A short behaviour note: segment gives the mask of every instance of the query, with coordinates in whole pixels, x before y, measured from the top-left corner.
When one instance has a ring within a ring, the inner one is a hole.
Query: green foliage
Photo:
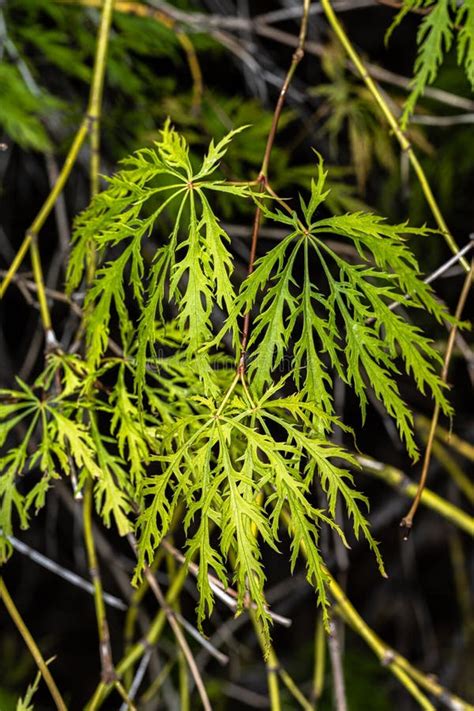
[[[320,131],[329,134],[331,153],[337,156],[341,133],[346,129],[359,189],[363,192],[374,161],[374,158],[386,171],[395,170],[396,160],[393,144],[384,128],[380,123],[378,109],[372,96],[365,86],[356,81],[346,70],[344,51],[333,41],[326,45],[322,66],[330,82],[321,84],[312,90],[312,94],[323,99],[323,103],[320,111],[325,120]]]
[[[125,303],[125,270],[130,270],[130,281],[141,316],[138,329],[137,377],[143,382],[148,355],[154,351],[153,328],[157,310],[163,313],[165,297],[178,308],[177,327],[188,348],[207,390],[213,390],[209,359],[206,353],[196,354],[198,349],[211,338],[210,314],[214,303],[230,311],[235,293],[230,278],[232,260],[227,248],[228,238],[211,209],[208,196],[214,192],[241,197],[250,195],[247,185],[227,184],[220,180],[209,181],[235,132],[229,134],[216,145],[211,142],[208,152],[199,168],[193,169],[186,141],[166,124],[155,149],[143,149],[124,162],[125,169],[111,179],[110,188],[99,195],[78,222],[74,240],[77,245],[69,264],[69,289],[73,289],[79,284],[84,266],[84,257],[93,238],[100,255],[111,245],[126,244],[119,257],[104,265],[98,272],[94,286],[87,295],[86,308],[91,315],[88,321],[88,349],[90,361],[96,364],[107,347],[112,303],[118,313],[123,346],[126,351],[132,326]],[[175,222],[168,242],[157,250],[144,286],[144,265],[141,250],[142,239],[151,235],[154,226],[168,206],[175,202]],[[157,188],[154,183],[156,176],[165,176],[167,183]],[[156,200],[163,195],[163,201]]]
[[[465,2],[459,5],[456,17],[456,25],[460,26],[457,48],[458,64],[464,63],[466,74],[472,87],[474,88],[474,2],[471,0],[465,0]]]
[[[250,363],[249,370],[254,376],[254,384],[260,391],[271,382],[273,372],[280,366],[289,343],[294,340],[294,363],[296,384],[300,391],[327,411],[332,412],[331,397],[332,381],[327,369],[329,364],[344,381],[353,387],[359,398],[363,417],[367,399],[365,393],[367,380],[396,423],[411,455],[416,458],[416,446],[413,438],[411,413],[401,398],[392,373],[397,373],[396,356],[401,355],[407,372],[413,375],[421,392],[426,385],[446,413],[450,412],[436,368],[442,360],[418,329],[392,311],[386,302],[403,302],[406,307],[423,308],[440,320],[449,316],[420,278],[418,265],[405,240],[409,234],[426,235],[428,230],[409,227],[405,224],[392,226],[377,216],[360,212],[316,221],[313,215],[326,197],[324,190],[326,176],[320,160],[317,181],[312,181],[310,202],[301,204],[304,222],[294,212],[290,215],[261,206],[267,218],[287,226],[289,234],[280,244],[257,262],[254,272],[244,283],[226,328],[234,327],[237,314],[249,310],[262,289],[271,283],[262,300],[249,343]],[[348,239],[354,244],[363,264],[351,264],[340,257],[323,239],[329,234]],[[301,285],[296,282],[293,274],[296,257],[301,251],[304,265]],[[316,265],[317,282],[311,277]],[[326,294],[321,287],[325,280],[328,289]]]
[[[427,11],[420,24],[417,37],[418,52],[414,67],[414,76],[411,83],[411,92],[406,102],[402,119],[402,125],[405,129],[408,122],[415,109],[417,102],[427,85],[432,84],[436,79],[440,65],[451,48],[454,38],[456,42],[458,63],[464,65],[466,76],[474,89],[474,0],[464,0],[460,3],[450,0],[403,0],[403,5],[396,17],[388,33],[387,38],[411,10],[423,9]]]
[[[393,175],[397,170],[397,155],[394,144],[380,120],[380,109],[368,88],[359,82],[346,67],[344,50],[334,39],[326,45],[322,60],[322,67],[329,81],[311,89],[311,94],[323,100],[318,112],[323,120],[320,130],[321,134],[328,136],[331,155],[336,157],[349,146],[351,157],[351,163],[354,167],[359,193],[364,194],[368,179],[377,164],[389,175]],[[412,125],[406,133],[413,146],[427,152],[432,148],[420,129]],[[354,201],[352,205],[348,204],[343,211],[361,209],[361,203],[357,206]],[[385,188],[387,181],[382,181]],[[367,209],[363,204],[362,209]]]
[[[85,92],[91,81],[97,31],[100,17],[100,7],[83,8],[73,3],[59,3],[54,0],[19,0],[2,8],[6,30],[5,55],[14,66],[17,55],[27,58],[26,65],[35,87],[20,79],[17,68],[4,61],[1,68],[2,98],[0,105],[0,125],[11,139],[23,147],[45,150],[51,147],[47,133],[40,121],[47,111],[49,120],[60,108],[62,129],[59,133],[61,140],[84,111]],[[148,135],[163,121],[162,106],[165,97],[178,94],[178,72],[183,73],[185,91],[179,86],[180,102],[187,102],[191,83],[185,55],[175,31],[161,22],[117,12],[114,16],[114,27],[108,46],[106,82],[113,90],[113,101],[104,113],[103,122],[108,134],[107,141],[116,161],[133,148],[146,143]],[[202,34],[192,38],[197,49],[215,51],[215,44]],[[151,56],[172,63],[168,74],[155,71],[150,62]],[[67,79],[67,90],[62,83],[58,77]],[[121,125],[119,133],[111,127]]]
[[[446,413],[450,411],[437,370],[441,360],[422,331],[390,309],[390,302],[401,301],[407,310],[423,309],[439,320],[450,318],[424,282],[405,238],[417,235],[429,240],[428,229],[388,224],[380,217],[363,211],[325,218],[321,213],[328,198],[327,177],[320,157],[307,201],[300,199],[300,216],[279,198],[267,198],[251,184],[221,179],[217,171],[231,142],[243,129],[234,130],[210,146],[199,164],[190,157],[188,143],[167,121],[155,146],[135,152],[77,220],[68,272],[69,293],[82,286],[92,270],[91,251],[100,262],[85,299],[86,357],[54,353],[32,389],[19,381],[18,390],[2,391],[1,430],[3,443],[15,427],[24,427],[23,443],[8,450],[2,461],[0,522],[5,559],[16,512],[25,527],[31,508],[40,509],[52,480],[62,473],[76,478],[79,491],[89,478],[93,482],[96,508],[107,526],[113,522],[121,535],[135,529],[138,540],[137,582],[178,515],[184,515],[187,559],[199,558],[199,624],[212,612],[214,601],[209,572],[227,586],[230,580],[237,586],[239,611],[250,599],[267,641],[270,621],[265,595],[265,548],[280,550],[281,518],[288,519],[292,570],[304,548],[308,579],[315,588],[327,621],[326,571],[319,544],[321,525],[331,526],[348,545],[335,517],[340,500],[356,537],[362,534],[374,552],[380,571],[384,574],[382,559],[365,514],[368,503],[347,469],[356,466],[350,454],[330,440],[334,426],[344,427],[334,416],[332,401],[333,372],[354,389],[364,416],[369,386],[395,421],[412,457],[416,457],[411,412],[399,393],[396,376],[401,369],[413,377],[420,392],[427,390]],[[254,271],[237,286],[229,235],[223,230],[216,207],[216,196],[259,206],[263,216],[289,233],[256,262]],[[240,353],[240,317],[255,309],[246,355]],[[342,258],[326,237],[350,241],[357,263]],[[39,472],[39,481],[25,494],[15,484],[26,472]],[[159,223],[170,224],[167,241],[156,235]],[[231,358],[224,352],[229,332],[236,351]],[[242,354],[247,358],[246,375],[235,367]],[[146,259],[145,245],[153,246],[154,256]],[[277,374],[286,361],[285,377]]]
[[[50,96],[45,92],[35,95],[25,83],[17,67],[3,62],[0,66],[0,80],[2,96],[0,104],[0,129],[4,130],[11,140],[17,143],[23,148],[44,151],[51,148],[50,140],[42,123],[42,119],[47,112],[59,107],[61,103]]]
[[[14,428],[23,428],[24,436],[19,446],[8,449],[0,461],[1,472],[0,487],[1,504],[0,509],[0,560],[5,560],[11,548],[7,537],[13,533],[13,519],[16,512],[23,528],[27,527],[31,509],[37,511],[44,506],[46,494],[53,480],[63,474],[79,478],[79,488],[83,486],[86,477],[91,477],[95,482],[96,503],[106,525],[110,525],[112,516],[117,529],[122,534],[132,530],[127,515],[130,510],[127,494],[132,485],[124,468],[124,462],[106,448],[110,439],[98,430],[93,413],[89,412],[85,422],[84,410],[100,404],[92,397],[85,398],[84,389],[90,372],[85,363],[75,356],[58,355],[50,358],[48,365],[32,388],[18,380],[19,390],[2,390],[0,410],[0,441],[3,446]],[[25,473],[39,471],[40,478],[26,493],[22,493],[17,483]],[[54,379],[60,379],[62,390],[57,394],[53,385]],[[127,425],[132,429],[131,424],[123,424],[123,430],[128,433]],[[44,391],[49,392],[49,397],[44,397]]]

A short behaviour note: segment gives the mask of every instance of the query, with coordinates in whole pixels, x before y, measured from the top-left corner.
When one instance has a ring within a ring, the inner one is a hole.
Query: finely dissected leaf
[[[123,342],[127,343],[128,336],[132,328],[125,302],[125,293],[123,279],[123,273],[130,255],[131,246],[122,253],[119,258],[107,264],[99,270],[94,287],[88,292],[86,307],[90,314],[88,321],[88,355],[91,362],[97,364],[103,352],[107,350],[109,334],[109,324],[112,314],[112,305],[114,305],[120,320]]]
[[[327,623],[327,572],[320,548],[320,527],[329,525],[347,546],[345,535],[335,519],[339,501],[357,537],[362,534],[374,552],[381,573],[385,575],[382,559],[365,513],[368,503],[348,471],[356,463],[343,447],[330,442],[333,428],[349,429],[334,416],[332,394],[334,373],[355,391],[364,418],[369,386],[395,421],[410,454],[416,457],[411,411],[401,397],[396,376],[403,371],[414,379],[420,392],[428,392],[446,413],[451,412],[437,370],[442,362],[426,335],[389,305],[401,301],[410,314],[422,309],[439,321],[453,321],[421,278],[417,262],[405,241],[410,235],[430,239],[429,230],[388,224],[382,218],[362,212],[318,219],[321,206],[328,200],[327,174],[320,156],[308,200],[300,200],[299,211],[284,211],[248,186],[212,178],[236,130],[210,148],[200,167],[195,170],[186,141],[166,122],[158,143],[131,156],[77,221],[68,279],[71,294],[95,273],[85,298],[86,351],[84,357],[54,353],[32,389],[20,382],[17,391],[0,391],[0,444],[5,444],[20,423],[28,432],[0,461],[0,555],[6,556],[16,514],[26,527],[30,510],[42,507],[50,484],[60,475],[71,476],[79,490],[91,479],[96,509],[106,526],[114,522],[120,535],[136,530],[138,544],[135,583],[155,557],[158,546],[181,516],[186,536],[186,562],[197,559],[198,625],[213,611],[215,584],[237,586],[237,613],[251,606],[268,646],[270,635],[270,616],[265,594],[265,553],[269,548],[278,554],[284,522],[290,541],[292,571],[304,552],[307,578],[315,589]],[[289,233],[258,261],[236,295],[230,240],[213,206],[216,195],[256,201],[265,219],[275,221]],[[34,468],[42,475],[25,497],[17,491],[16,479]],[[226,333],[231,334],[237,357],[246,356],[245,374],[220,346]],[[240,353],[240,318],[252,312],[252,325],[245,355]],[[344,260],[326,236],[351,241],[353,260]],[[40,433],[33,454],[28,449],[33,433]],[[225,324],[216,336],[215,317]],[[90,257],[91,247],[97,258],[96,267]]]
[[[202,165],[198,172],[193,176],[193,180],[201,180],[202,178],[210,176],[218,167],[220,162],[225,155],[229,145],[234,137],[234,136],[249,127],[245,125],[231,131],[215,145],[213,139],[211,141],[208,152],[204,158]]]
[[[329,414],[332,410],[332,381],[329,368],[333,368],[344,381],[353,387],[360,401],[362,417],[365,413],[368,383],[395,420],[411,456],[416,459],[417,449],[413,437],[411,412],[400,395],[395,376],[400,372],[400,354],[407,373],[412,375],[421,391],[429,390],[444,412],[449,414],[451,410],[444,393],[445,388],[436,370],[440,363],[440,357],[418,328],[396,314],[389,306],[390,302],[402,302],[406,308],[423,308],[440,321],[451,319],[445,309],[435,298],[429,286],[423,282],[416,259],[405,242],[407,235],[427,236],[427,230],[402,225],[389,225],[380,217],[366,213],[353,213],[319,220],[315,219],[315,210],[324,197],[325,174],[320,160],[317,181],[313,182],[308,206],[301,200],[304,223],[295,214],[285,215],[262,204],[261,209],[268,218],[290,227],[290,234],[257,263],[254,271],[243,284],[226,328],[235,328],[238,308],[244,314],[264,292],[248,348],[249,370],[258,391],[269,385],[294,339],[292,368],[296,385],[306,397],[323,407]],[[327,243],[325,238],[327,234],[352,240],[363,263],[353,264],[341,258]],[[304,252],[304,267],[301,288],[296,286],[294,274],[295,256],[301,248]]]
[[[458,43],[457,47],[458,57],[458,64],[464,63],[466,74],[470,82],[472,88],[474,89],[474,0],[465,0],[459,5],[456,17],[456,25],[461,27],[458,36]]]
[[[321,480],[321,485],[327,496],[330,518],[313,509],[299,495],[296,500],[301,512],[305,512],[305,516],[310,522],[313,514],[333,526],[345,542],[343,534],[335,523],[337,498],[340,496],[352,521],[356,537],[361,529],[375,554],[381,571],[384,575],[383,563],[376,543],[371,535],[368,523],[359,507],[359,502],[367,505],[367,499],[350,485],[354,482],[348,470],[333,463],[334,458],[353,466],[354,460],[344,449],[331,443],[325,438],[313,434],[311,427],[307,432],[309,416],[319,414],[299,398],[279,400],[275,403],[263,401],[267,418],[277,422],[286,432],[288,443],[293,444],[298,455],[297,459],[302,458],[306,477],[303,481],[306,487],[317,478]],[[290,505],[298,492],[288,480],[290,486],[282,500],[288,499],[292,520],[298,509]],[[293,413],[293,419],[283,418],[282,415],[289,410]],[[318,572],[318,577],[325,578],[321,568]],[[274,410],[281,415],[275,418]]]
[[[280,365],[290,337],[289,316],[297,304],[297,298],[291,294],[291,285],[297,286],[293,276],[293,268],[298,249],[298,244],[289,254],[284,267],[280,261],[281,270],[278,274],[278,278],[265,294],[261,307],[262,311],[256,318],[249,343],[249,351],[254,344],[258,343],[258,357],[249,361],[249,372],[253,377],[256,387],[260,390],[272,380],[272,370]]]
[[[214,600],[209,574],[216,575],[223,585],[227,585],[229,566],[233,569],[240,607],[251,600],[267,641],[269,616],[264,592],[265,572],[262,557],[265,544],[278,551],[282,516],[289,516],[292,553],[291,564],[294,568],[303,547],[307,556],[307,578],[316,587],[321,605],[327,608],[326,575],[319,548],[319,527],[324,524],[332,526],[345,542],[344,535],[334,520],[337,497],[341,497],[353,522],[356,536],[361,529],[375,552],[383,571],[380,554],[359,504],[367,501],[351,485],[352,480],[347,470],[340,468],[333,460],[344,459],[352,464],[352,459],[343,449],[314,434],[313,418],[321,417],[327,426],[332,418],[300,396],[276,397],[276,386],[250,407],[242,398],[234,397],[224,406],[217,409],[212,400],[200,399],[195,402],[199,413],[179,418],[162,432],[162,453],[155,458],[162,466],[161,473],[148,477],[145,487],[146,506],[138,521],[138,577],[146,560],[151,560],[157,545],[167,533],[179,502],[183,503],[186,511],[184,519],[187,535],[188,557],[199,555],[198,585],[200,593],[198,608],[199,623],[212,611]],[[327,495],[328,511],[315,508],[311,501],[310,488],[318,478]],[[271,434],[275,427],[286,434],[280,441]]]
[[[393,31],[410,11],[422,8],[427,11],[420,24],[417,36],[418,52],[414,67],[414,76],[411,82],[411,92],[406,102],[401,121],[402,127],[406,128],[409,120],[415,109],[418,100],[423,93],[426,86],[434,82],[437,76],[439,68],[452,45],[454,36],[456,39],[458,64],[464,64],[466,75],[474,88],[474,0],[464,0],[458,4],[453,0],[403,0],[402,7],[393,22],[387,34],[387,40]]]
[[[213,337],[210,316],[216,306],[231,310],[235,297],[231,276],[233,265],[229,249],[229,239],[212,207],[212,191],[223,192],[242,198],[251,198],[251,193],[247,185],[224,184],[222,180],[209,180],[223,157],[233,136],[241,130],[232,131],[216,145],[211,144],[200,168],[194,171],[186,142],[167,121],[154,148],[141,150],[123,162],[123,169],[109,180],[109,188],[98,195],[77,221],[73,239],[74,245],[68,272],[69,292],[77,288],[87,267],[87,252],[94,246],[102,261],[86,299],[86,316],[89,359],[96,365],[107,350],[112,307],[118,316],[121,346],[128,352],[135,338],[138,342],[137,388],[142,392],[148,361],[156,355],[153,339],[156,318],[163,319],[165,304],[170,303],[177,311],[176,323],[187,346],[188,352],[208,392],[216,392],[209,357],[203,350],[197,358],[195,353]],[[161,228],[160,219],[169,213],[173,217],[174,225],[167,243],[160,245],[149,267],[145,269],[142,252],[144,241]],[[129,283],[132,288],[137,316],[131,318],[129,305],[125,303],[125,288]],[[109,251],[120,252],[108,259]]]
[[[31,510],[38,510],[44,506],[48,491],[54,481],[64,474],[78,480],[79,490],[90,476],[94,481],[97,508],[106,525],[110,525],[112,515],[121,535],[132,529],[128,516],[134,496],[139,496],[139,489],[132,486],[133,478],[124,467],[124,460],[109,451],[110,439],[100,433],[91,410],[92,405],[106,411],[106,406],[94,401],[91,390],[95,374],[90,372],[88,365],[78,357],[59,353],[51,356],[43,373],[36,379],[34,392],[19,380],[20,391],[0,391],[0,436],[6,439],[20,423],[27,429],[20,444],[11,448],[0,461],[0,546],[3,557],[9,554],[7,538],[13,531],[13,517],[16,512],[22,527],[26,527]],[[133,418],[138,415],[131,405],[134,397],[122,391],[120,395],[120,407],[127,409],[117,436],[120,448],[127,447],[127,453],[137,465],[138,451],[146,461],[150,441],[147,427],[152,418],[148,418],[141,431]],[[40,476],[23,496],[18,490],[17,481],[35,470],[39,471]],[[142,431],[146,433],[141,442],[138,434]],[[140,473],[134,471],[135,482]],[[49,394],[43,388],[54,389]]]
[[[106,526],[110,528],[112,515],[115,523],[115,524],[120,535],[125,535],[133,530],[132,524],[128,516],[131,510],[130,500],[126,493],[117,485],[116,480],[122,481],[127,481],[127,473],[117,458],[109,454],[104,446],[98,449],[98,459],[101,469],[101,474],[95,483],[94,488],[96,507],[100,514]]]
[[[42,676],[41,672],[38,672],[33,682],[29,685],[23,698],[20,698],[17,703],[16,711],[34,711],[34,708],[32,704],[32,699],[37,690]]]
[[[0,562],[4,562],[12,552],[12,548],[8,538],[13,532],[15,513],[18,517],[21,526],[26,529],[28,520],[27,505],[25,498],[18,490],[16,484],[18,476],[24,472],[28,462],[30,442],[40,417],[40,403],[32,391],[19,380],[20,391],[0,390],[0,397],[5,398],[6,402],[0,404],[0,443],[2,447],[9,436],[20,423],[27,426],[21,442],[15,447],[10,448],[0,459]]]
[[[409,118],[415,108],[417,100],[422,94],[426,86],[434,81],[445,52],[449,51],[452,43],[453,33],[453,25],[449,10],[453,0],[437,0],[435,5],[430,6],[430,12],[423,18],[418,32],[417,41],[419,49],[414,68],[414,77],[411,83],[412,91],[406,103],[402,119],[402,126],[406,127]],[[416,6],[427,5],[427,3],[418,2]]]
[[[230,427],[221,428],[218,423],[220,451],[226,476],[226,486],[222,495],[223,503],[221,514],[221,548],[224,556],[228,556],[231,549],[235,557],[234,568],[234,579],[237,585],[239,611],[242,607],[247,593],[256,608],[257,619],[261,622],[264,634],[268,639],[269,631],[264,590],[265,576],[262,561],[262,547],[256,538],[260,534],[265,542],[275,547],[269,524],[262,508],[256,500],[258,484],[253,475],[253,468],[255,461],[249,451],[243,455],[243,463],[241,467],[235,467],[229,453],[225,430],[231,433]]]

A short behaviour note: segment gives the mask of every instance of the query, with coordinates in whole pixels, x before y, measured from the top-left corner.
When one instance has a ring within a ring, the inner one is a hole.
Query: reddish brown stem
[[[404,530],[404,540],[407,540],[413,524],[413,520],[419,505],[420,501],[427,479],[434,439],[438,422],[440,410],[439,404],[436,403],[432,419],[424,457],[421,475],[416,494],[411,507],[408,513],[402,520],[400,525]],[[474,259],[471,263],[471,269],[466,276],[458,302],[455,314],[456,322],[460,321],[469,292],[474,270]],[[450,332],[445,355],[441,376],[441,380],[445,383],[447,382],[448,371],[457,331],[457,323],[454,323]]]
[[[270,159],[287,93],[296,70],[304,55],[304,45],[307,33],[310,4],[310,0],[304,0],[303,12],[297,47],[293,55],[291,63],[284,81],[276,104],[259,175],[257,180],[261,193],[265,190],[268,184],[268,171]],[[248,267],[248,277],[252,274],[256,257],[257,246],[261,220],[261,210],[258,206],[255,213],[252,231],[251,244]],[[241,353],[237,371],[240,375],[244,375],[246,364],[246,351],[250,329],[250,310],[244,316],[241,340]]]

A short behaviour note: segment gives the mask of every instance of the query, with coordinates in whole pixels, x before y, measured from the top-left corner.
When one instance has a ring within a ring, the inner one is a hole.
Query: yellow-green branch
[[[83,508],[83,517],[84,539],[92,585],[94,590],[94,599],[99,641],[99,648],[102,672],[102,677],[106,683],[111,683],[115,681],[115,675],[112,658],[109,629],[106,614],[102,585],[96,552],[92,529],[92,512],[93,490],[92,481],[86,483]]]
[[[156,615],[144,640],[138,642],[130,649],[116,666],[115,671],[118,679],[122,678],[123,674],[141,658],[146,650],[157,643],[165,626],[166,620],[166,615],[164,610],[160,609]],[[172,582],[165,599],[168,605],[172,604],[179,594],[185,582],[187,575],[187,566],[182,566]],[[97,687],[91,701],[87,706],[87,711],[95,711],[99,709],[105,699],[113,688],[113,684],[102,681]]]
[[[114,0],[104,0],[98,35],[92,83],[91,87],[87,112],[87,116],[90,126],[90,137],[91,151],[90,164],[91,192],[92,196],[96,195],[99,190],[100,152],[100,127],[102,100],[108,43]]]
[[[361,617],[329,571],[325,569],[326,580],[329,591],[337,604],[335,611],[362,637],[375,653],[381,662],[385,666],[397,677],[407,690],[420,704],[424,708],[430,711],[436,711],[434,707],[420,690],[420,687],[448,705],[463,711],[474,711],[474,707],[453,694],[436,681],[432,676],[425,674],[414,667],[407,660],[384,643]],[[284,509],[281,514],[281,518],[287,528],[290,524],[290,516]],[[302,554],[305,558],[307,553],[304,541],[300,541],[300,549]]]
[[[0,286],[0,300],[5,292],[21,265],[31,245],[33,237],[36,237],[46,221],[65,185],[86,137],[88,132],[88,122],[84,119],[75,137],[58,178],[34,221],[26,232],[25,237]]]
[[[436,431],[436,436],[440,441],[449,446],[456,451],[462,456],[474,462],[474,446],[438,424]],[[430,425],[430,420],[422,415],[417,415],[415,418],[415,426],[429,431]]]
[[[380,659],[381,663],[392,671],[424,708],[434,710],[435,708],[420,691],[420,687],[432,695],[439,701],[443,701],[452,708],[456,708],[460,711],[474,711],[474,707],[450,692],[437,682],[433,676],[425,674],[414,667],[401,655],[386,645],[367,624],[355,609],[331,574],[327,570],[328,582],[328,588],[337,604],[336,611],[344,617],[346,621],[366,642]]]
[[[406,153],[419,181],[422,190],[438,227],[450,249],[455,254],[459,253],[459,248],[448,227],[432,191],[423,169],[407,138],[403,132],[396,118],[384,98],[381,91],[371,77],[361,58],[354,48],[342,25],[334,12],[330,0],[321,0],[321,4],[332,29],[378,105],[399,143],[402,150]],[[469,271],[469,263],[462,257],[461,262],[465,270]]]
[[[363,471],[375,476],[394,488],[407,497],[412,498],[416,497],[417,485],[408,478],[404,472],[390,465],[384,464],[364,455],[356,455],[356,459],[362,467]],[[474,522],[473,518],[453,504],[436,494],[430,490],[425,488],[421,497],[421,503],[427,507],[435,511],[464,531],[471,535],[474,535]]]
[[[41,673],[54,701],[58,711],[67,711],[67,708],[42,655],[32,636],[23,620],[12,599],[4,582],[3,578],[0,577],[0,597],[3,601],[12,620],[23,638]]]
[[[67,181],[87,135],[92,132],[92,127],[100,115],[100,108],[106,64],[105,60],[109,34],[110,22],[110,16],[113,6],[113,0],[105,0],[103,7],[95,55],[93,74],[86,115],[82,121],[74,139],[58,178],[33,222],[26,232],[25,237],[0,287],[0,300],[5,292],[21,265],[30,247],[44,225]],[[44,285],[37,282],[38,292],[44,291]]]
[[[265,661],[269,698],[271,711],[281,711],[282,708],[281,703],[278,679],[279,665],[278,659],[272,645],[268,643],[263,634],[254,612],[250,609],[249,614]]]

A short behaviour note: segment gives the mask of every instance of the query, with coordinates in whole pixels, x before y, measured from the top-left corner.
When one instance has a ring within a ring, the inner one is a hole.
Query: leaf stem
[[[339,40],[382,112],[399,143],[402,151],[406,153],[415,172],[427,202],[440,231],[453,254],[459,253],[459,248],[446,223],[421,165],[411,146],[410,142],[402,130],[397,119],[391,110],[378,87],[371,77],[361,58],[354,48],[332,7],[331,0],[320,0],[329,23]],[[464,257],[461,262],[465,271],[469,271],[469,264]]]
[[[303,10],[297,46],[293,55],[292,60],[279,95],[275,108],[258,179],[261,191],[265,189],[268,181],[268,172],[270,159],[281,115],[289,87],[298,66],[304,55],[304,44],[306,39],[310,6],[310,0],[303,0]],[[261,209],[257,206],[255,214],[252,231],[250,252],[248,266],[248,277],[252,274],[255,260],[261,220]],[[246,364],[245,360],[250,328],[250,310],[244,316],[241,340],[241,353],[237,371],[240,375],[245,373]]]
[[[427,479],[434,439],[440,412],[440,404],[436,402],[428,436],[420,479],[415,497],[412,505],[408,513],[401,521],[400,526],[405,530],[403,539],[407,540],[410,531],[413,525],[413,520],[419,505]],[[471,267],[465,279],[458,302],[455,314],[456,322],[452,325],[449,336],[441,376],[441,381],[446,383],[450,361],[452,355],[458,326],[469,292],[474,272],[474,260],[471,260]]]
[[[96,552],[92,529],[92,510],[93,488],[92,481],[86,482],[83,507],[83,523],[84,539],[88,562],[91,580],[94,588],[94,599],[99,641],[99,651],[101,663],[102,675],[102,679],[107,683],[113,683],[117,680],[113,665],[109,629],[105,609],[102,585]]]
[[[116,675],[120,679],[126,671],[141,658],[146,651],[156,644],[161,635],[165,625],[166,617],[164,610],[160,609],[153,620],[149,630],[144,639],[136,643],[124,656],[116,666]],[[87,704],[87,711],[97,711],[100,707],[105,699],[113,688],[113,684],[102,681],[97,687],[90,702]],[[187,569],[184,565],[178,572],[172,582],[165,599],[168,605],[172,604],[179,594],[187,578]]]
[[[41,673],[54,701],[58,711],[67,711],[67,708],[61,695],[42,655],[32,636],[24,622],[10,595],[2,577],[0,577],[0,597],[3,601],[12,620],[23,638]]]
[[[239,371],[234,377],[234,378],[225,394],[223,399],[219,407],[214,416],[216,420],[222,413],[238,382],[240,377]]]
[[[410,480],[404,472],[390,465],[385,464],[378,461],[365,455],[354,455],[361,466],[363,471],[384,481],[385,483],[399,491],[404,495],[411,498],[415,497],[417,490],[417,484]],[[425,488],[421,497],[421,503],[439,514],[462,530],[471,535],[474,533],[474,525],[471,517],[459,508],[430,490]]]

